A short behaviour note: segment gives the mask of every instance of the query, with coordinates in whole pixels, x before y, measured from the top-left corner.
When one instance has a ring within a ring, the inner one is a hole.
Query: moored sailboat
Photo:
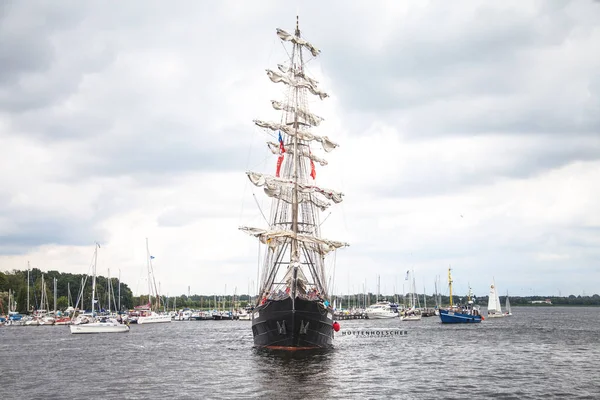
[[[254,186],[263,187],[266,194],[272,198],[271,215],[268,229],[244,227],[240,229],[258,238],[262,244],[267,245],[264,257],[258,298],[252,313],[252,328],[255,346],[288,350],[323,348],[331,346],[333,338],[333,309],[330,302],[324,263],[328,253],[348,244],[321,238],[319,210],[324,211],[330,204],[328,200],[338,203],[342,201],[342,193],[315,186],[316,173],[314,163],[326,165],[326,161],[313,154],[313,143],[318,142],[327,153],[338,146],[327,137],[314,134],[310,129],[318,126],[323,119],[309,112],[307,98],[311,93],[322,99],[329,96],[316,87],[318,83],[307,75],[303,51],[308,50],[314,58],[321,52],[302,37],[297,23],[294,35],[277,28],[277,35],[281,40],[292,44],[288,65],[278,65],[278,71],[266,70],[271,82],[287,84],[287,94],[284,101],[272,101],[273,108],[282,112],[281,123],[254,120],[256,125],[265,129],[279,143],[267,142],[271,151],[278,156],[275,176],[252,172],[246,172]]]
[[[96,243],[94,255],[94,259],[92,273],[92,313],[90,322],[86,323],[75,324],[69,325],[70,331],[73,334],[109,333],[121,333],[129,331],[129,326],[123,323],[119,323],[115,318],[103,317],[96,318],[96,304],[98,304],[98,300],[96,298],[96,270],[98,250],[101,246],[97,243]]]
[[[147,261],[147,266],[149,290],[148,304],[145,306],[141,306],[135,307],[136,311],[138,314],[135,319],[137,324],[164,323],[168,323],[172,321],[171,316],[167,313],[162,313],[158,312],[161,306],[161,297],[157,289],[152,262],[154,258],[149,251],[148,239],[146,237]],[[152,310],[152,293],[154,293],[154,298],[155,302],[154,307],[156,311]]]
[[[420,321],[422,316],[421,313],[420,305],[421,304],[417,305],[418,301],[418,296],[416,292],[416,287],[414,273],[413,269],[412,278],[412,285],[410,289],[409,298],[409,308],[403,311],[401,317],[400,316],[401,321]],[[407,278],[409,272],[407,270]]]

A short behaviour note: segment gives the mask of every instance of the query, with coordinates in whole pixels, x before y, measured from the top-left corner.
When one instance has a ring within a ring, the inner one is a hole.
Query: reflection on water
[[[317,350],[288,351],[261,349],[254,348],[252,360],[256,369],[255,381],[258,387],[256,395],[263,396],[267,398],[278,398],[293,391],[293,398],[325,398],[329,397],[330,381],[333,376],[331,365],[335,350],[331,349]]]

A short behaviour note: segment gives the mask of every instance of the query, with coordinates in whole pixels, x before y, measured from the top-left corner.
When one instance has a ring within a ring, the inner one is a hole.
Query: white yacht
[[[386,302],[378,302],[375,304],[369,306],[365,311],[368,319],[380,319],[395,318],[399,316],[399,315],[391,306],[389,302],[385,301]]]
[[[171,322],[172,320],[171,316],[168,314],[159,314],[153,311],[152,312],[146,313],[143,314],[138,317],[137,322],[139,324],[158,323],[162,323]]]
[[[79,334],[102,333],[112,333],[129,332],[129,326],[125,324],[119,323],[116,319],[112,318],[101,318],[96,322],[92,322],[84,324],[72,325],[69,326],[70,330],[72,334]]]

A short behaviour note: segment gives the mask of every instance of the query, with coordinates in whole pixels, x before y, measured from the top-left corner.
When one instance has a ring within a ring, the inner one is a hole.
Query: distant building
[[[537,300],[531,301],[531,304],[543,304],[552,305],[552,303],[550,299],[547,299],[543,300]]]

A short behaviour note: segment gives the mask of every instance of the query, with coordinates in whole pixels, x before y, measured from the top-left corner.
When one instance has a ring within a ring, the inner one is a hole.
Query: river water
[[[225,398],[298,399],[381,399],[386,398],[409,399],[539,399],[543,398],[600,399],[600,309],[564,307],[513,307],[513,317],[489,320],[473,325],[442,325],[437,317],[424,318],[419,322],[392,320],[364,320],[340,321],[342,330],[336,334],[334,350],[291,354],[254,350],[249,321],[197,321],[150,325],[132,325],[128,334],[71,335],[67,326],[0,327],[0,399],[221,399]],[[380,336],[342,335],[363,330],[384,332],[398,328],[402,334]]]

